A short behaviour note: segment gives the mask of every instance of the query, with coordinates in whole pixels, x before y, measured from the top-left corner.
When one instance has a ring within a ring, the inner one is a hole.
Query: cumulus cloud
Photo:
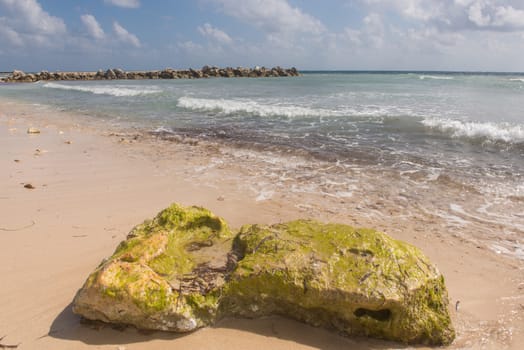
[[[14,30],[8,26],[6,24],[5,26],[0,23],[0,38],[2,38],[7,41],[7,43],[13,46],[18,47],[22,46],[24,45],[24,41],[20,35]]]
[[[507,1],[495,0],[455,0],[455,3],[450,3],[445,9],[444,14],[453,15],[452,19],[451,26],[459,29],[480,30],[505,31],[511,32],[524,30],[524,2],[505,0]]]
[[[205,37],[206,37],[221,44],[232,44],[233,40],[228,34],[223,31],[219,29],[214,27],[208,23],[206,23],[202,26],[199,26],[198,29],[199,33]]]
[[[439,15],[442,3],[448,1],[454,1],[452,0],[435,1],[433,0],[361,0],[367,5],[377,9],[384,8],[392,8],[404,16],[411,19],[427,21]]]
[[[492,6],[490,7],[484,7],[488,12],[486,16],[491,19],[491,22],[487,24],[488,26],[503,28],[511,30],[514,29],[524,29],[524,10],[518,9],[511,6]]]
[[[119,41],[129,44],[137,48],[141,47],[141,44],[138,38],[133,34],[129,32],[117,22],[115,21],[113,24],[113,29],[116,36]]]
[[[9,15],[0,17],[0,35],[11,44],[19,46],[29,43],[40,45],[46,45],[52,43],[51,37],[56,37],[64,35],[67,31],[66,26],[62,19],[52,16],[42,9],[41,5],[35,0],[0,0],[0,8],[6,9],[4,13]]]
[[[333,45],[342,45],[347,42],[352,48],[375,48],[375,49],[383,47],[386,37],[386,31],[384,21],[381,15],[374,13],[369,13],[362,21],[362,26],[358,28],[345,27],[343,31],[334,37],[337,42],[330,44]]]
[[[125,8],[136,8],[140,7],[140,3],[139,0],[104,0],[106,4],[114,5],[115,6]]]
[[[179,42],[177,45],[177,47],[185,51],[190,53],[194,53],[198,51],[200,51],[204,49],[202,45],[201,45],[189,40],[190,41]]]
[[[98,22],[95,17],[89,14],[85,14],[81,16],[81,20],[83,23],[89,35],[96,39],[100,40],[104,38],[105,34],[103,30]]]
[[[451,30],[481,30],[504,31],[519,31],[524,30],[524,2],[521,0],[444,0],[440,1],[428,0],[362,0],[366,5],[377,8],[388,8],[393,9],[404,17],[435,25],[442,29]]]
[[[215,3],[219,5],[224,13],[230,16],[255,26],[269,33],[305,33],[318,34],[325,31],[325,27],[319,20],[308,14],[303,12],[300,8],[291,6],[286,0],[245,0],[241,1],[233,0],[211,0]]]

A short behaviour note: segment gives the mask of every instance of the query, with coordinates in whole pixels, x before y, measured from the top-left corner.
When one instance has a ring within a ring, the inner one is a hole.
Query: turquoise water
[[[505,173],[520,178],[524,172],[524,75],[507,74],[419,73],[339,73],[315,72],[297,78],[277,79],[233,79],[73,82],[43,82],[20,85],[3,84],[0,95],[28,100],[86,114],[92,117],[150,130],[159,130],[238,144],[244,147],[271,148],[277,147],[305,152],[314,157],[336,161],[393,166],[404,161],[432,167],[465,167],[465,171],[472,171],[499,176]]]
[[[389,220],[388,213],[401,208],[397,221],[417,215],[445,221],[452,231],[471,236],[475,243],[486,239],[492,249],[524,259],[524,74],[500,74],[425,72],[307,72],[300,77],[289,78],[115,81],[41,82],[30,84],[0,84],[0,96],[72,112],[112,130],[116,127],[134,127],[164,138],[177,135],[201,139],[232,147],[235,152],[223,156],[216,164],[243,162],[256,154],[257,164],[251,164],[252,185],[258,200],[267,200],[277,193],[322,195],[327,198],[339,198],[343,204],[352,198],[364,198],[370,203],[380,203],[381,211],[373,204],[367,215],[382,215],[379,220]],[[359,203],[350,215],[363,215]]]

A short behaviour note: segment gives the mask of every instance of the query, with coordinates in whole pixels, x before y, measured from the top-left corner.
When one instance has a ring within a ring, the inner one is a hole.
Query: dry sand
[[[18,349],[256,349],[406,349],[405,345],[366,339],[348,339],[331,332],[277,317],[254,320],[223,320],[219,325],[182,336],[158,332],[145,334],[130,328],[124,330],[103,326],[86,325],[70,311],[73,297],[88,275],[104,257],[109,256],[131,228],[173,202],[205,206],[224,218],[234,227],[247,223],[273,223],[301,217],[373,226],[418,246],[431,258],[446,278],[457,337],[450,349],[524,349],[524,263],[495,253],[452,235],[425,232],[426,223],[417,221],[397,223],[394,216],[387,222],[369,222],[330,207],[330,200],[320,198],[315,207],[299,205],[294,198],[283,196],[262,200],[248,190],[250,177],[240,175],[243,165],[206,167],[221,154],[215,146],[150,140],[146,138],[135,140],[132,134],[109,134],[97,127],[78,123],[79,118],[56,112],[55,116],[44,115],[36,107],[3,100],[0,105],[0,330],[1,344],[20,344]],[[40,128],[41,134],[27,134],[28,127]],[[26,183],[33,185],[34,189],[25,188]],[[351,198],[352,205],[360,198]],[[460,307],[455,311],[457,300]]]

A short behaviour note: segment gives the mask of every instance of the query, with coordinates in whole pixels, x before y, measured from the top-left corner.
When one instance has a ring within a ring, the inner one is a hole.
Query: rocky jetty
[[[127,72],[121,69],[109,69],[105,71],[101,70],[94,72],[54,72],[42,71],[38,73],[25,73],[19,70],[12,71],[12,74],[0,80],[4,82],[25,82],[48,81],[67,81],[90,80],[118,80],[169,79],[191,79],[221,77],[227,78],[240,77],[248,77],[252,78],[265,77],[291,77],[300,75],[296,68],[285,69],[280,67],[268,68],[263,67],[245,68],[240,67],[234,68],[230,67],[222,68],[205,66],[197,70],[191,68],[187,70],[175,70],[168,68],[160,71],[131,71]]]
[[[232,234],[225,221],[205,209],[197,207],[185,208],[175,203],[154,218],[134,228],[109,259],[104,260],[90,276],[74,298],[73,311],[88,319],[135,326],[139,328],[181,332],[187,332],[212,324],[224,317],[255,317],[278,314],[314,325],[337,330],[348,335],[368,336],[414,344],[446,345],[452,343],[455,335],[448,311],[448,299],[443,276],[417,248],[370,229],[357,229],[341,224],[327,224],[306,220],[301,220],[270,226],[245,225],[237,235]]]

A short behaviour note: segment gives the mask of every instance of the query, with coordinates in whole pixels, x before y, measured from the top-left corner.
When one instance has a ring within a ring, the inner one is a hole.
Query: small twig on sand
[[[14,349],[18,348],[18,346],[22,343],[20,343],[16,345],[12,345],[4,344],[0,343],[0,349]],[[5,337],[6,336],[2,336],[1,338],[0,336],[0,341],[2,341]]]
[[[50,330],[48,333],[41,336],[35,339],[38,340],[39,340],[50,336],[59,332],[60,330],[61,329],[57,329],[53,330]]]
[[[77,238],[81,238],[89,236],[87,235],[83,234],[85,235],[74,235],[71,237]]]
[[[6,228],[0,227],[1,232],[2,231],[18,231],[26,229],[31,227],[35,225],[36,224],[34,220],[32,220],[32,223],[26,226],[19,228],[14,229],[8,228]],[[0,339],[1,341],[1,337]]]

